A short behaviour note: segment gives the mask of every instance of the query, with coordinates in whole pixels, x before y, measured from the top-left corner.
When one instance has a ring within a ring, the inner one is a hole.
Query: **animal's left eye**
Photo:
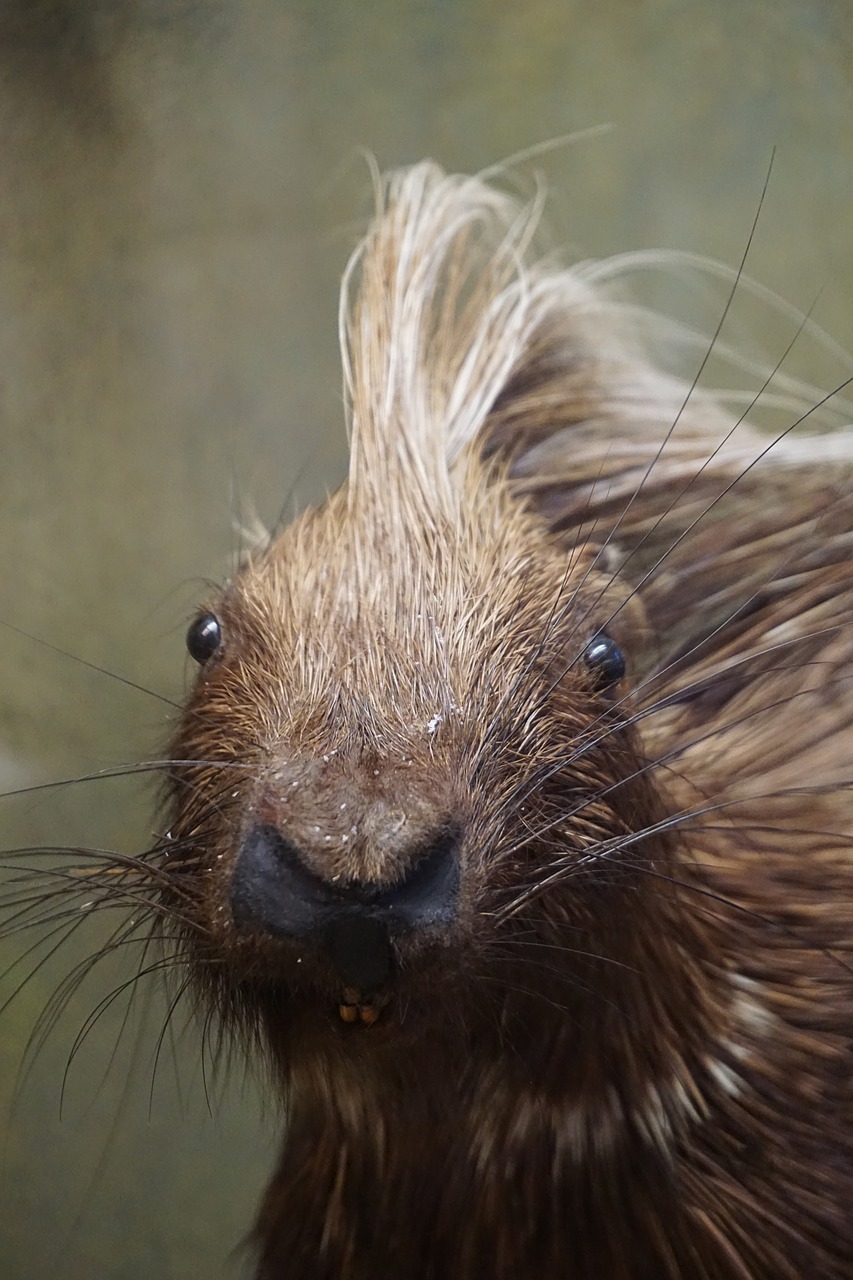
[[[612,687],[624,677],[626,666],[624,657],[620,648],[612,638],[601,632],[588,643],[583,655],[585,663],[593,678],[597,691],[603,691]]]
[[[222,644],[222,629],[218,618],[212,612],[206,612],[199,615],[191,624],[188,630],[186,640],[187,648],[190,655],[199,665],[203,665],[218,652]]]

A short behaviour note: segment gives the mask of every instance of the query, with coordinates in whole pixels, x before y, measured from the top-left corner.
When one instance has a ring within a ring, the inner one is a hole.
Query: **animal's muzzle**
[[[310,941],[328,959],[344,986],[364,992],[377,992],[388,982],[392,964],[392,938],[449,922],[455,917],[458,904],[460,873],[458,834],[444,830],[413,860],[403,877],[388,886],[365,881],[330,881],[307,869],[298,849],[271,825],[260,824],[251,828],[242,842],[230,883],[230,901],[235,924],[242,930],[266,933],[275,937]]]

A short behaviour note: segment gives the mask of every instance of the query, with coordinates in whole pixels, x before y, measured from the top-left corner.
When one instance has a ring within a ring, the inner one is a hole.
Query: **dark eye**
[[[186,641],[188,651],[193,660],[202,665],[215,655],[222,643],[222,632],[219,620],[213,613],[207,612],[199,615],[191,624],[187,632]]]
[[[604,633],[599,633],[589,643],[584,652],[584,661],[592,676],[598,691],[606,690],[619,682],[625,675],[625,659],[619,647],[614,640]]]

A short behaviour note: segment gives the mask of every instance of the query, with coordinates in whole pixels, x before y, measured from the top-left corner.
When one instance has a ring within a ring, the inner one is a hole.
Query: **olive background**
[[[687,250],[737,265],[775,157],[746,269],[853,349],[853,11],[848,0],[278,0],[3,0],[0,32],[0,621],[29,634],[0,627],[0,788],[9,793],[161,756],[172,713],[168,705],[36,642],[40,640],[174,700],[191,675],[182,640],[195,603],[230,567],[244,525],[319,499],[344,476],[345,452],[336,333],[336,284],[371,204],[367,149],[384,168],[430,156],[452,169],[474,171],[548,139],[580,136],[518,166],[521,187],[548,184],[547,240],[582,258],[653,248]],[[111,962],[79,991],[42,1045],[31,1039],[40,1012],[66,973],[106,935],[94,915],[53,958],[47,929],[0,940],[0,1045],[0,1274],[6,1279],[210,1280],[247,1274],[244,1238],[274,1153],[280,1120],[238,1058],[219,1072],[202,1056],[199,1022],[181,1006],[160,1037],[170,999],[155,980],[101,1007],[139,956]],[[30,790],[0,799],[0,849],[59,843],[142,850],[156,826],[156,783],[149,775]],[[740,324],[772,363],[790,340],[790,321],[747,307]],[[851,375],[853,364],[804,339],[792,357],[799,372],[829,385]],[[719,287],[694,300],[711,332],[726,295]],[[650,299],[669,305],[675,285],[640,281]]]

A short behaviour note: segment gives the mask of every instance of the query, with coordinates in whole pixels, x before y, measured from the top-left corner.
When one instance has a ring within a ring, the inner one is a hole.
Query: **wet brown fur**
[[[223,647],[201,670],[173,746],[171,829],[150,864],[203,1004],[241,1041],[264,1054],[287,1113],[281,1154],[255,1232],[260,1280],[841,1280],[853,1276],[853,856],[851,852],[851,435],[772,439],[654,367],[589,268],[566,271],[524,264],[533,216],[484,183],[421,165],[382,182],[377,216],[348,271],[341,314],[352,463],[345,487],[256,551],[210,606],[222,623]],[[342,994],[335,972],[313,949],[234,927],[227,890],[242,833],[259,818],[285,832],[316,876],[394,885],[432,832],[453,831],[463,869],[457,921],[396,940],[394,972],[383,992]],[[623,647],[629,674],[613,693],[598,691],[581,655],[602,628]],[[374,1026],[341,1021],[339,1004],[361,998],[378,1016]]]

